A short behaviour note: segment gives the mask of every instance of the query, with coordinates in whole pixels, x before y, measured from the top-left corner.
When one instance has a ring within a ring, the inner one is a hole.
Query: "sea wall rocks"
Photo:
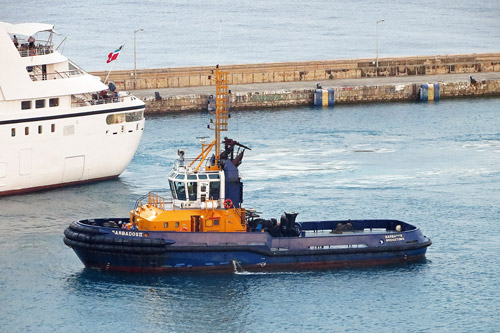
[[[334,87],[335,104],[374,102],[415,101],[419,99],[419,90],[422,83],[410,83],[406,84],[371,86],[358,86]],[[230,104],[232,109],[243,109],[308,105],[312,105],[315,89],[264,91],[232,94]],[[145,99],[147,113],[186,111],[199,111],[207,109],[209,95],[189,95],[183,96],[164,97],[157,101],[154,97]],[[482,80],[474,84],[468,81],[458,82],[439,82],[440,98],[446,98],[472,96],[500,96],[500,80]]]

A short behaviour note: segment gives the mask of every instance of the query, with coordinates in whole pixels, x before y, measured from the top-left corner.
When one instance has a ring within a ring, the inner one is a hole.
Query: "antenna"
[[[220,63],[220,55],[221,39],[222,25],[222,21],[220,18],[219,24],[220,22],[219,27],[219,34],[218,47],[217,62]]]

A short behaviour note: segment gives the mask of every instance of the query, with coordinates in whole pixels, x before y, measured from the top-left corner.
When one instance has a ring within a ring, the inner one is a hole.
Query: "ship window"
[[[164,228],[167,229],[168,227],[168,222],[164,222]]]
[[[193,201],[197,200],[197,182],[188,182],[187,184],[188,190],[189,200]]]
[[[21,104],[21,108],[22,110],[31,109],[31,103],[33,102],[29,101],[22,101]]]
[[[219,179],[219,174],[210,174],[209,177],[211,179]]]
[[[41,134],[42,134],[42,125],[39,125],[38,128],[38,133]]]
[[[111,114],[113,115],[108,115],[106,118],[106,122],[108,125],[120,123],[124,123],[125,121],[125,115],[123,114]]]
[[[25,135],[29,135],[29,127],[25,127]]]
[[[177,197],[174,184],[173,181],[169,180],[169,184],[172,195],[174,199],[177,199]]]
[[[209,189],[209,198],[213,199],[214,200],[218,200],[220,197],[220,182],[218,181],[214,182],[210,182]]]
[[[49,107],[55,107],[59,106],[59,98],[50,98],[49,101]]]
[[[214,226],[220,225],[219,224],[219,219],[214,219],[213,222]]]
[[[179,226],[179,222],[175,222],[175,227],[178,228]]]
[[[188,175],[187,178],[188,180],[192,180],[195,179],[196,181],[197,177],[196,175]]]
[[[11,135],[13,138],[16,134],[16,130],[17,129],[13,128],[11,130]]]
[[[51,132],[55,132],[55,124],[51,124]]]
[[[126,122],[133,122],[141,120],[144,118],[143,115],[143,111],[139,111],[137,112],[131,112],[126,114]]]
[[[35,104],[35,108],[44,108],[45,106],[45,99],[39,99],[41,100],[36,100]]]
[[[203,174],[199,174],[201,175],[198,175],[199,179],[207,179],[207,175]]]
[[[144,119],[143,111],[139,111],[137,112],[133,112],[117,114],[112,114],[107,116],[106,118],[106,122],[108,125],[112,124],[128,122],[133,122],[138,121]]]
[[[184,179],[185,177],[185,175],[183,174],[179,174],[174,178],[179,179]]]
[[[183,182],[175,182],[175,185],[177,197],[178,200],[186,200],[185,183]]]

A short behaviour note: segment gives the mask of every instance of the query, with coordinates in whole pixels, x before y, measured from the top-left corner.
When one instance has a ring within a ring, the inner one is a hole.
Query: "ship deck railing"
[[[172,210],[195,209],[219,209],[222,205],[222,199],[212,200],[208,200],[204,202],[194,201],[175,200],[170,197],[170,192],[150,192],[138,198],[136,201],[134,209],[136,209],[146,204],[148,204],[159,209],[164,210]],[[237,208],[236,210],[238,214],[244,218],[244,214],[241,208]]]
[[[155,192],[148,192],[148,193],[138,198],[136,201],[134,209],[136,209],[139,207],[143,206],[144,204],[148,204],[152,206],[162,210],[173,209],[174,205],[173,204],[173,200],[170,198],[165,198],[162,194]],[[165,194],[169,194],[166,191]]]
[[[96,93],[92,95],[97,95],[87,99],[85,99],[79,98],[73,101],[72,102],[72,107],[82,107],[94,105],[108,104],[113,103],[117,103],[124,102],[126,97],[129,97],[129,95],[125,95],[125,96],[122,95],[118,97],[99,97]]]
[[[174,161],[173,168],[173,170],[178,172],[181,173],[194,173],[200,162],[200,159],[190,158],[178,158],[178,159]],[[205,172],[205,168],[202,166],[198,172]],[[195,162],[197,163],[192,163]]]
[[[63,79],[84,75],[85,73],[84,71],[79,69],[74,69],[76,70],[72,70],[60,72],[57,71],[53,73],[44,73],[30,74],[30,77],[32,81],[39,81],[50,80]]]
[[[35,45],[35,47],[29,47],[29,44],[22,44],[18,46],[18,51],[21,57],[26,57],[50,54],[54,52],[54,48],[53,45]]]

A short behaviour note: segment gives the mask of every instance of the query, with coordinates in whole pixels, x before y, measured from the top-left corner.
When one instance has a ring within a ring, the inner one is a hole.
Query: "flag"
[[[118,56],[123,46],[123,43],[119,48],[115,50],[108,55],[107,63],[109,63],[117,59]]]

